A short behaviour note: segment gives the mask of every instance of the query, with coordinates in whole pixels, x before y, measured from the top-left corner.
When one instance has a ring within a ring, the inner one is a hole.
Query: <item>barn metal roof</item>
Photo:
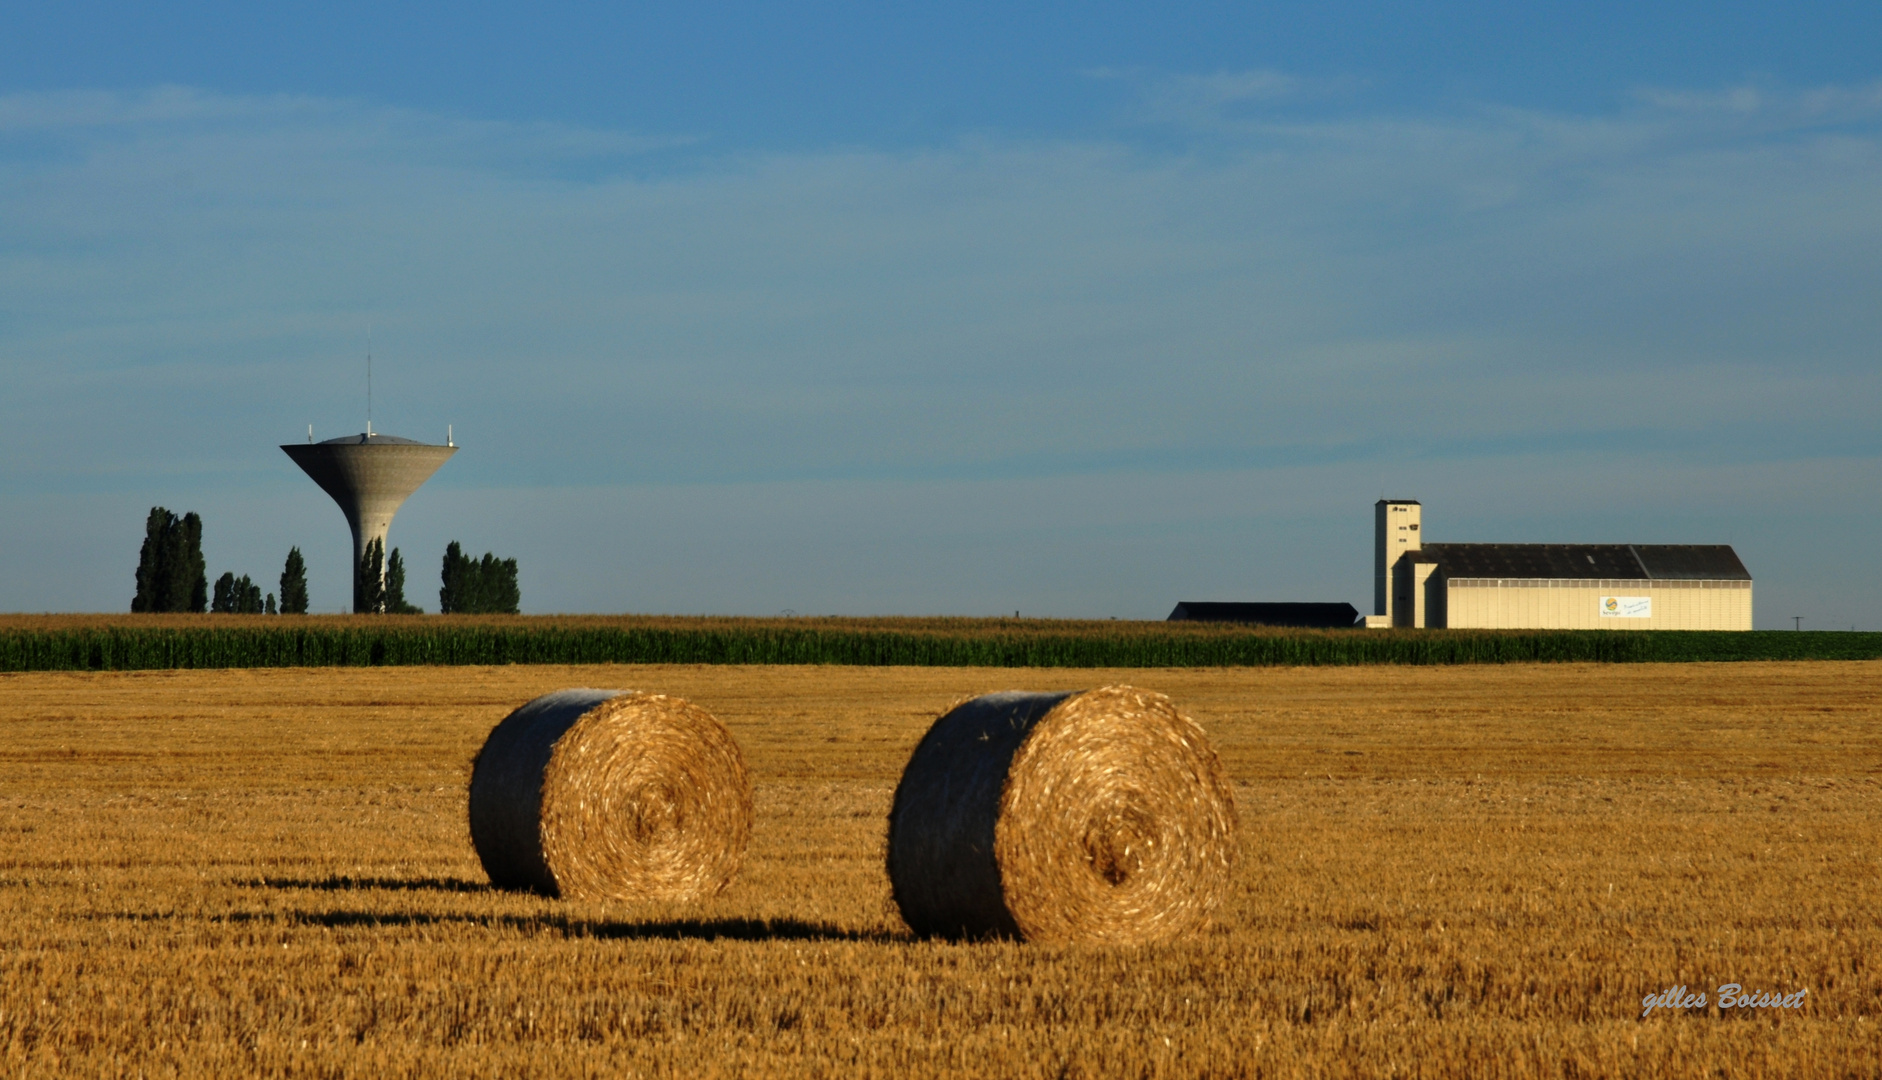
[[[1431,543],[1407,556],[1419,562],[1440,564],[1447,578],[1748,580],[1752,577],[1729,545],[1526,544]]]

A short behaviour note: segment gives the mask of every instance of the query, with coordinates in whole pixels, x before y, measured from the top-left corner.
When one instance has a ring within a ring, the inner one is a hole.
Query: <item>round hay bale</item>
[[[897,789],[890,816],[887,863],[896,902],[908,926],[919,935],[969,938],[1010,936],[1038,942],[1135,944],[1169,939],[1203,928],[1228,891],[1235,850],[1236,815],[1229,783],[1201,728],[1178,711],[1167,697],[1125,685],[1074,693],[997,692],[958,704],[935,723],[913,753]]]
[[[469,822],[474,845],[494,886],[574,899],[691,901],[716,894],[734,878],[749,842],[753,816],[751,784],[741,753],[726,728],[708,712],[680,698],[614,690],[570,689],[538,697],[514,711],[492,730],[475,762],[469,789]]]

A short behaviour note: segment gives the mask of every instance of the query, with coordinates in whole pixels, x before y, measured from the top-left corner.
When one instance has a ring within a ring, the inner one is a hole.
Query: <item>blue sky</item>
[[[153,503],[204,514],[208,563],[271,583],[290,543],[308,553],[316,609],[345,604],[347,535],[338,511],[273,446],[362,428],[367,333],[375,354],[375,429],[435,441],[451,423],[464,450],[402,510],[392,530],[426,606],[445,542],[520,558],[525,610],[1163,616],[1177,599],[1369,600],[1370,503],[1382,493],[1423,499],[1433,540],[1732,542],[1758,579],[1758,624],[1882,629],[1882,585],[1868,569],[1882,517],[1882,48],[1874,7],[1495,5],[1235,5],[1050,7],[696,6],[668,15],[564,5],[492,12],[440,7],[189,5],[177,11],[99,3],[0,10],[0,584],[0,610],[124,610],[143,516]]]

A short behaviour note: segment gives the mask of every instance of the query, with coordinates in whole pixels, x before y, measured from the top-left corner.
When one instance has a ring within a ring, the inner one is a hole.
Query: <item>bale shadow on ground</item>
[[[699,919],[628,921],[583,919],[560,915],[503,915],[372,912],[345,910],[295,912],[289,919],[298,924],[331,928],[368,927],[415,927],[441,925],[475,925],[533,933],[555,933],[565,937],[616,940],[783,941],[838,941],[888,943],[907,940],[906,936],[882,930],[858,930],[828,924],[791,919]]]
[[[910,940],[907,935],[885,930],[857,930],[826,923],[792,919],[668,919],[639,921],[586,919],[557,914],[509,915],[467,913],[393,913],[342,909],[322,911],[303,910],[269,916],[293,923],[329,927],[406,927],[440,925],[479,925],[530,933],[548,932],[571,938],[638,940],[763,941],[844,941],[886,943]],[[321,878],[264,877],[240,883],[249,888],[294,891],[341,892],[392,891],[466,894],[502,892],[486,882],[457,878],[384,878],[332,875]],[[240,915],[230,915],[226,920],[243,921]]]
[[[424,877],[420,878],[380,878],[331,875],[324,878],[308,879],[266,877],[244,884],[248,887],[286,890],[343,891],[432,891],[456,893],[475,893],[492,891],[492,887],[486,882],[457,878]]]

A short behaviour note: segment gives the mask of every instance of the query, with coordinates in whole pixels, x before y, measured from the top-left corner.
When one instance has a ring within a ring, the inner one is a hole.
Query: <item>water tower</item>
[[[353,535],[354,611],[362,611],[360,568],[369,545],[377,539],[383,546],[395,511],[457,450],[454,444],[436,445],[370,432],[370,423],[366,433],[323,441],[281,445],[282,450],[337,502],[346,516]]]

